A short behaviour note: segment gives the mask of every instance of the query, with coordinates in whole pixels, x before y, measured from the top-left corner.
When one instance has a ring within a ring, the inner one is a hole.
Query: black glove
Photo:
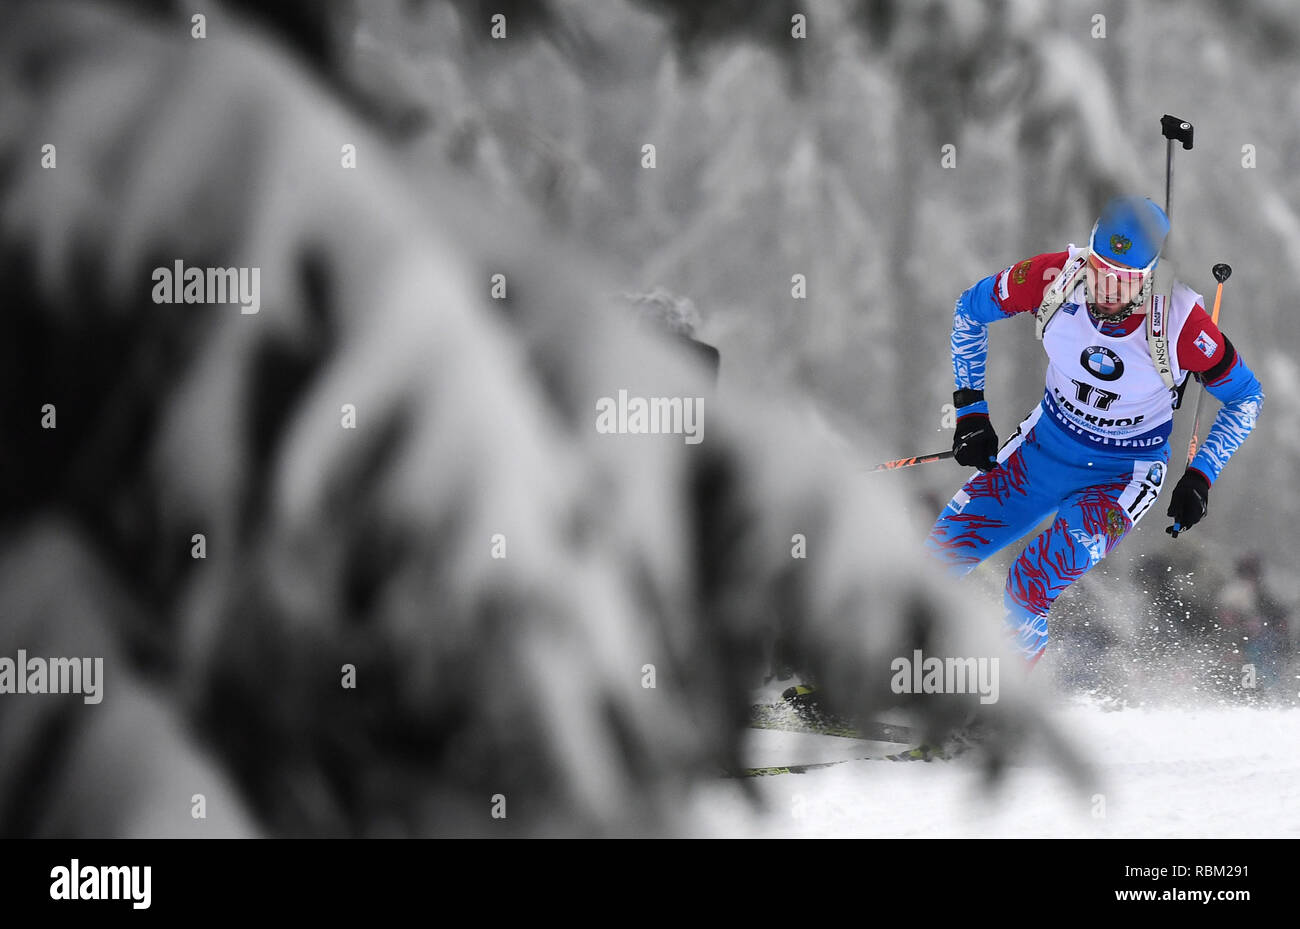
[[[1174,525],[1165,529],[1174,538],[1178,537],[1179,532],[1188,530],[1203,518],[1207,512],[1210,484],[1207,478],[1198,471],[1189,468],[1180,479],[1173,491],[1167,515],[1174,519]]]
[[[998,465],[996,458],[999,446],[998,439],[987,414],[981,413],[970,413],[960,417],[957,421],[953,444],[954,459],[960,464],[986,471],[996,469]]]

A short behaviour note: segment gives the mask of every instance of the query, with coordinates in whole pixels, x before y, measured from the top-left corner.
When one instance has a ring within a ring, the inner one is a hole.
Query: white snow
[[[985,790],[983,768],[970,753],[950,762],[857,761],[805,773],[748,779],[767,809],[748,804],[737,780],[725,780],[701,798],[701,829],[711,835],[777,837],[1300,837],[1300,710],[1292,708],[1138,709],[1107,711],[1094,704],[1073,703],[1054,713],[1063,730],[1095,761],[1095,776],[1084,789],[1074,785],[1044,755],[1030,753],[1012,763],[994,793]],[[876,753],[882,744],[794,733],[754,731],[746,761],[753,765],[809,763]]]

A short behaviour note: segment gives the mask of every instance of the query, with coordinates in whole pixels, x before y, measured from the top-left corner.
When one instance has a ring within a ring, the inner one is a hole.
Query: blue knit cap
[[[1137,268],[1145,268],[1153,264],[1158,256],[1170,229],[1170,222],[1163,209],[1149,198],[1135,197],[1121,197],[1109,201],[1103,209],[1093,229],[1090,245],[1093,252],[1106,260]]]

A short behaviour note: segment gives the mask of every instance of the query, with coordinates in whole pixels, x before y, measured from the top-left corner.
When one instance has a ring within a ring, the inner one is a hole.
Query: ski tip
[[[935,761],[951,761],[966,750],[961,747],[949,750],[942,746],[934,746],[926,744],[921,744],[902,752],[886,756],[888,760],[898,762],[912,762],[919,761],[929,763]]]

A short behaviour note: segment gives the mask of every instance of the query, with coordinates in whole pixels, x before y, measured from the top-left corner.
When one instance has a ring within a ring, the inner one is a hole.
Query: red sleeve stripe
[[[1034,311],[1041,305],[1046,289],[1064,266],[1069,256],[1068,251],[1053,253],[1044,253],[1022,261],[1004,270],[998,277],[996,290],[997,300],[1002,311],[1009,315],[1020,312]]]

